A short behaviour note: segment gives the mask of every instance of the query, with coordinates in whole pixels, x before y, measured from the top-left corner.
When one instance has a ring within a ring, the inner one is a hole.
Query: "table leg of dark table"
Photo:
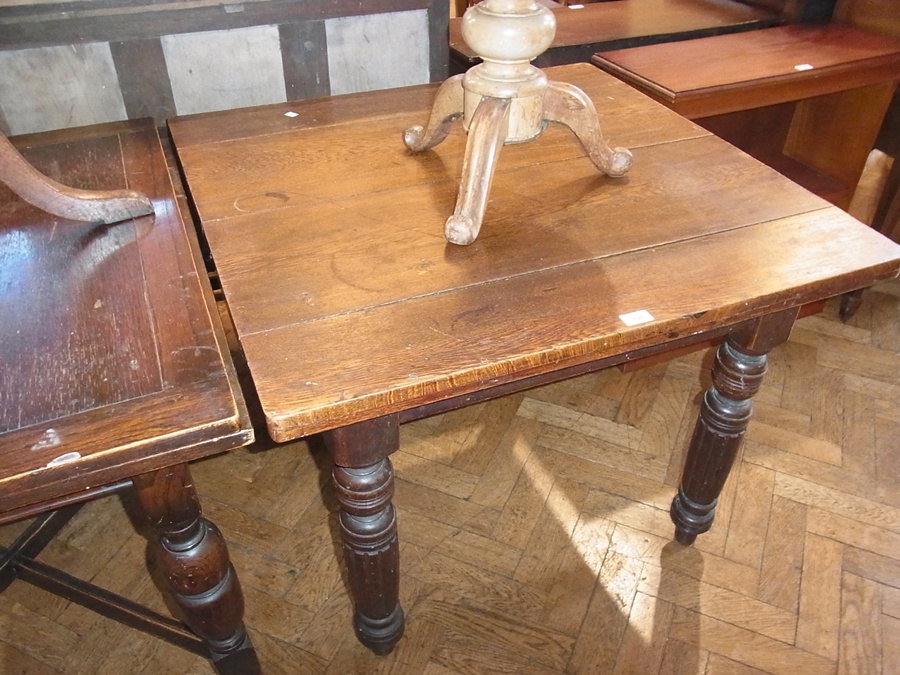
[[[184,623],[207,644],[213,666],[222,675],[255,674],[261,672],[258,659],[243,623],[244,601],[238,578],[230,560],[224,539],[214,524],[202,517],[199,501],[187,464],[183,464],[133,477],[138,507],[155,533],[150,542],[166,590],[181,612]]]
[[[347,566],[351,593],[355,605],[354,625],[359,641],[378,655],[388,654],[403,635],[404,615],[399,602],[399,546],[395,511],[391,502],[394,488],[394,474],[389,455],[399,448],[399,417],[394,414],[339,428],[325,433],[325,440],[331,451],[334,464],[333,476],[337,499],[341,505],[340,518],[344,561]]]
[[[712,372],[713,384],[705,393],[688,451],[680,488],[671,505],[671,516],[676,528],[676,540],[690,546],[698,535],[709,530],[712,524],[719,495],[728,476],[746,431],[752,411],[752,398],[760,389],[766,370],[768,352],[788,338],[799,308],[792,308],[744,322],[732,329],[718,350]]]

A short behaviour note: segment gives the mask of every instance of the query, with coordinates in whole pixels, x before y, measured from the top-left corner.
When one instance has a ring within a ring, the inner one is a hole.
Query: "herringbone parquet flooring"
[[[267,673],[514,674],[695,673],[900,674],[900,281],[870,289],[858,314],[846,324],[838,321],[833,300],[822,315],[801,319],[788,343],[775,350],[741,457],[726,487],[713,530],[688,549],[672,543],[668,512],[702,387],[708,386],[709,352],[699,352],[634,372],[607,371],[407,425],[395,460],[402,563],[402,597],[408,618],[407,633],[392,655],[379,659],[358,645],[352,634],[349,603],[336,554],[335,501],[328,490],[328,463],[316,439],[274,447],[263,444],[198,463],[192,468],[207,514],[224,532],[245,590],[247,622]],[[207,662],[18,582],[0,597],[0,673],[211,673]],[[72,573],[162,609],[144,562],[144,540],[133,532],[117,497],[91,502],[41,557]],[[18,523],[0,530],[5,542],[24,526]]]

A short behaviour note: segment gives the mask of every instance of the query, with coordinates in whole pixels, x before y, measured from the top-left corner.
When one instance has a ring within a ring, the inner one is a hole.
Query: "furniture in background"
[[[900,73],[900,41],[847,24],[834,22],[823,25],[796,24],[737,34],[599,53],[591,61],[708,129],[843,209],[848,208],[893,98]],[[843,296],[840,314],[846,319],[854,315],[861,303],[862,289]]]
[[[776,169],[817,194],[846,210],[877,136],[900,74],[900,41],[844,24],[832,23],[821,25],[796,24],[749,32],[597,53],[592,62]]]
[[[423,83],[447,77],[447,46],[448,0],[403,0],[310,2],[306,0],[254,0],[250,2],[204,2],[137,0],[78,1],[74,0],[27,0],[0,5],[0,130],[9,135],[125,119],[153,117],[159,126],[173,115]]]
[[[454,200],[466,139],[458,128],[430,152],[411,155],[404,148],[399,134],[430,110],[435,88],[413,88],[180,118],[169,123],[179,161],[221,280],[223,291],[272,439],[283,442],[321,432],[332,451],[343,548],[359,640],[380,654],[390,650],[402,634],[397,524],[392,504],[393,472],[389,457],[399,446],[399,424],[542,384],[724,338],[688,453],[681,487],[671,506],[678,541],[688,543],[711,526],[717,498],[740,445],[770,350],[787,338],[796,315],[807,305],[896,275],[900,269],[900,248],[838,209],[706,131],[588,64],[549,69],[547,77],[576,84],[596,103],[607,138],[634,151],[634,165],[623,180],[600,176],[570,131],[551,124],[539,142],[508,146],[495,173],[487,212],[492,226],[467,248],[448,244],[442,235],[444,220]]]
[[[246,673],[258,671],[258,661],[242,621],[244,599],[222,535],[202,514],[187,462],[251,443],[253,434],[221,328],[199,257],[195,233],[182,219],[159,136],[151,120],[103,125],[12,139],[30,163],[57,182],[87,190],[135,189],[152,200],[153,214],[110,224],[70,221],[33,207],[0,183],[0,389],[0,524],[36,517],[11,546],[0,549],[0,589],[19,579],[211,659],[219,673]],[[121,492],[148,533],[149,546],[164,587],[179,613],[179,622],[34,559],[86,501]]]
[[[871,224],[873,228],[889,237],[895,241],[900,241],[900,161],[897,161],[898,154],[896,144],[892,154],[893,162],[884,185],[882,193]]]
[[[835,9],[835,19],[900,40],[900,7],[892,0],[840,0]],[[895,161],[882,193],[882,197],[874,215],[872,227],[891,237],[896,241],[900,241],[900,163]],[[895,91],[894,96],[875,144],[876,148],[896,160],[900,153],[900,92]]]
[[[588,4],[578,9],[559,7],[552,10],[556,20],[556,35],[550,47],[532,63],[539,68],[589,61],[594,52],[603,50],[747,30],[776,25],[783,21],[782,13],[732,0],[720,0],[714,3],[697,0],[614,0]],[[463,72],[480,62],[476,53],[463,41],[461,29],[462,18],[454,18],[449,22],[449,53],[451,74]]]

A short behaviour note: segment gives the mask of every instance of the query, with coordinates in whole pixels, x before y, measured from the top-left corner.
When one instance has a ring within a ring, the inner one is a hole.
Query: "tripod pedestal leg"
[[[611,148],[603,137],[595,107],[589,97],[580,89],[570,84],[550,81],[544,96],[544,121],[561,123],[570,128],[582,145],[586,153],[598,169],[610,177],[621,177],[629,170],[633,161],[632,152],[622,147]]]
[[[147,197],[131,190],[95,191],[77,189],[62,185],[39,172],[23,157],[4,135],[0,133],[0,180],[25,201],[48,213],[72,220],[109,224],[153,213],[153,205]]]
[[[404,133],[404,143],[412,152],[420,152],[431,148],[442,142],[447,136],[454,120],[464,114],[464,91],[462,86],[463,74],[452,77],[445,81],[439,89],[428,120],[424,127],[418,125],[408,128]]]
[[[485,97],[480,101],[470,124],[458,197],[454,213],[445,223],[445,237],[452,243],[464,245],[472,243],[476,239],[481,227],[497,159],[506,136],[507,121],[511,100]]]

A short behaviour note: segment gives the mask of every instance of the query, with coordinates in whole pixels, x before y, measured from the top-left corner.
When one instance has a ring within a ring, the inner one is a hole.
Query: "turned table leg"
[[[166,589],[183,614],[182,619],[189,628],[206,642],[212,662],[218,673],[248,674],[261,672],[258,660],[242,620],[244,608],[242,592],[223,537],[214,524],[202,517],[199,502],[187,465],[183,464],[133,477],[138,505],[157,537],[151,541],[155,558],[163,577]]]
[[[705,393],[688,451],[681,484],[671,506],[671,517],[676,527],[675,536],[680,543],[690,546],[698,535],[709,530],[713,521],[718,497],[728,476],[746,431],[752,411],[752,397],[759,391],[766,369],[768,351],[787,339],[798,311],[794,308],[742,323],[731,331],[717,353],[712,373],[713,385]]]
[[[388,455],[399,447],[399,421],[395,414],[326,432],[326,439],[334,459],[334,481],[337,498],[341,506],[340,520],[344,560],[348,570],[350,589],[355,606],[354,625],[359,641],[378,655],[388,654],[403,635],[404,615],[399,602],[399,549],[396,516],[392,503],[394,475]]]

